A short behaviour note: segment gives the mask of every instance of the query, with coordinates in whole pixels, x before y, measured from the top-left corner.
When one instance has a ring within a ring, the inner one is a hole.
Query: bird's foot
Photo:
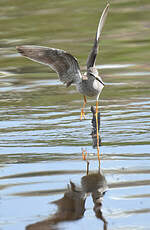
[[[87,151],[83,149],[82,150],[82,156],[83,160],[86,160],[87,155]]]
[[[81,122],[82,118],[86,119],[84,110],[83,109],[82,107],[81,111],[80,120]]]

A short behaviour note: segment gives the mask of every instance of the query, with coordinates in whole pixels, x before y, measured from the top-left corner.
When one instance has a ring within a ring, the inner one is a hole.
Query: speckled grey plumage
[[[62,50],[58,49],[39,46],[35,46],[31,45],[21,46],[17,47],[18,52],[20,53],[24,56],[32,60],[49,66],[56,72],[57,72],[59,77],[62,82],[66,84],[67,87],[71,85],[72,84],[76,84],[77,89],[79,93],[83,94],[85,96],[91,96],[89,97],[96,96],[97,100],[104,86],[104,84],[101,78],[98,74],[98,72],[95,66],[96,57],[98,52],[98,45],[103,26],[108,12],[109,7],[109,3],[107,5],[103,12],[99,22],[93,47],[88,57],[87,62],[87,69],[86,73],[82,74],[81,74],[79,65],[77,59],[70,54]]]

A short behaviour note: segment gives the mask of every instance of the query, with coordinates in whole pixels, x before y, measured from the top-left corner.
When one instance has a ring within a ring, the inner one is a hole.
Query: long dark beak
[[[104,86],[105,86],[104,82],[93,74],[91,73],[90,73],[92,76]]]
[[[97,77],[95,77],[96,80],[100,82],[103,86],[105,85],[103,81],[102,81]]]

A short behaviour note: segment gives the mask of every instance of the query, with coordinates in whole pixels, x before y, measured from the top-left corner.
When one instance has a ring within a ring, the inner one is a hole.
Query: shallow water
[[[150,92],[149,88],[150,82],[150,67],[149,63],[150,55],[149,29],[150,25],[150,17],[149,12],[150,4],[147,0],[139,1],[112,1],[109,14],[105,25],[101,42],[100,53],[97,58],[97,66],[106,85],[100,97],[101,127],[100,131],[102,142],[100,149],[101,157],[101,171],[99,174],[96,150],[92,148],[91,128],[92,113],[90,111],[90,106],[95,104],[95,99],[89,98],[86,108],[86,120],[79,122],[80,111],[83,101],[81,95],[77,94],[74,86],[67,89],[60,83],[56,74],[48,68],[19,56],[14,48],[18,45],[25,44],[45,45],[51,47],[56,47],[67,50],[78,58],[82,70],[85,71],[86,59],[92,44],[99,16],[106,3],[95,0],[91,1],[75,0],[47,1],[38,0],[33,2],[13,0],[0,0],[0,22],[1,26],[0,37],[0,168],[0,229],[5,230],[42,229],[97,229],[112,230],[116,229],[145,230],[150,229],[149,225],[150,171],[149,167],[150,159]],[[89,162],[89,173],[87,176],[87,165],[82,159],[82,148],[87,151]],[[96,207],[91,195],[100,187],[99,202]],[[96,215],[96,210],[100,211]]]

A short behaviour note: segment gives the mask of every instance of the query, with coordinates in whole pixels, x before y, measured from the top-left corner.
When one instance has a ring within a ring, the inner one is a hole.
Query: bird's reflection
[[[86,194],[91,194],[93,201],[94,205],[93,210],[95,212],[95,216],[99,219],[103,221],[104,225],[104,230],[107,230],[107,222],[102,213],[102,203],[103,197],[107,189],[108,189],[106,180],[101,170],[99,169],[97,173],[93,174],[89,174],[87,169],[87,175],[82,177],[81,179],[82,191]],[[88,164],[88,162],[86,163]],[[88,165],[86,166],[88,167]]]
[[[91,195],[93,200],[94,207],[93,208],[94,213],[95,211],[95,216],[102,221],[104,225],[103,230],[107,230],[107,222],[104,217],[102,213],[102,199],[107,189],[107,185],[106,180],[104,176],[100,170],[99,169],[97,173],[91,174],[89,172],[89,162],[87,162],[87,166],[86,175],[81,178],[81,185],[80,187],[76,186],[76,184],[71,181],[70,182],[65,193],[64,194],[62,198],[53,202],[57,206],[57,210],[56,213],[47,219],[43,221],[30,225],[26,227],[26,230],[55,230],[59,229],[58,224],[65,221],[74,221],[79,219],[82,218],[86,210],[85,209],[85,203],[88,196]]]
[[[86,210],[85,207],[86,200],[89,195],[91,195],[93,200],[93,210],[95,214],[95,216],[103,222],[103,230],[107,230],[107,222],[104,217],[102,213],[102,203],[103,197],[107,189],[107,183],[105,178],[99,166],[98,172],[90,174],[89,169],[89,161],[86,160],[86,175],[81,178],[81,184],[79,188],[74,182],[70,181],[66,190],[62,198],[53,202],[51,202],[57,206],[57,210],[55,214],[51,216],[47,219],[43,221],[30,225],[26,227],[26,230],[55,230],[59,229],[58,224],[65,221],[74,221],[79,219],[83,217]],[[92,123],[92,134],[91,132],[93,143],[93,147],[97,147],[96,125],[95,108],[91,106],[91,110],[93,114]],[[98,116],[98,124],[99,124],[98,128],[100,128],[100,113]]]

